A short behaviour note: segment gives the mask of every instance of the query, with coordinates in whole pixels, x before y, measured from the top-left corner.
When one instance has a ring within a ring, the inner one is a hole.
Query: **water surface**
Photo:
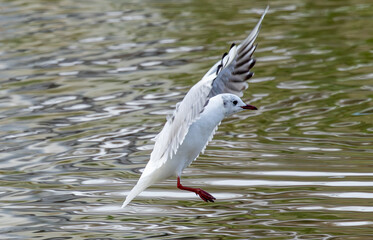
[[[141,194],[127,209],[119,209],[122,201],[137,180],[149,157],[153,143],[151,139],[159,132],[165,121],[165,117],[193,84],[228,50],[231,43],[243,39],[256,23],[265,7],[263,1],[135,1],[69,1],[18,0],[0,2],[0,165],[1,239],[299,239],[373,239],[373,183],[372,161],[373,157],[373,75],[372,66],[373,32],[372,28],[373,4],[366,1],[279,0],[272,3],[259,37],[254,78],[249,81],[250,87],[243,97],[245,101],[259,107],[258,111],[240,113],[224,121],[205,153],[183,173],[184,185],[203,187],[218,199],[215,203],[204,203],[192,193],[179,191],[174,178],[158,184]]]

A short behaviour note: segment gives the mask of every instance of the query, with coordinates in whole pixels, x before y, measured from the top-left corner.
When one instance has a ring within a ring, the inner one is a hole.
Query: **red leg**
[[[177,186],[179,189],[193,192],[197,195],[203,200],[206,202],[215,202],[213,201],[217,199],[216,198],[212,196],[212,195],[205,191],[199,188],[194,188],[182,186],[180,182],[180,177],[177,177]]]

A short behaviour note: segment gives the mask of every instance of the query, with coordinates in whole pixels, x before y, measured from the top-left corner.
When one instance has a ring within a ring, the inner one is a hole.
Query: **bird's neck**
[[[210,101],[204,109],[200,116],[200,118],[205,124],[214,128],[218,125],[219,125],[222,120],[223,120],[225,116],[223,107],[219,104]]]

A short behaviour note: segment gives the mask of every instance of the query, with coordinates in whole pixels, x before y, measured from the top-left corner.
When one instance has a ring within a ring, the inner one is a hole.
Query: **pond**
[[[6,0],[0,2],[0,167],[1,239],[300,239],[373,239],[373,233],[373,69],[373,3],[366,1],[284,0],[272,1],[257,41],[255,73],[243,98],[246,102],[257,106],[260,110],[243,112],[224,120],[205,152],[183,173],[183,184],[202,187],[218,199],[214,203],[205,203],[192,193],[176,189],[176,178],[161,182],[145,191],[126,208],[120,208],[125,197],[136,182],[149,158],[153,143],[151,139],[161,130],[166,118],[192,85],[197,82],[233,43],[244,39],[257,22],[266,5],[266,1],[192,1],[148,1],[95,0],[87,1]]]

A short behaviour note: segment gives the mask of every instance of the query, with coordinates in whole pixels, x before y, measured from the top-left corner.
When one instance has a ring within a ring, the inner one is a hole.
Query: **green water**
[[[270,1],[270,10],[265,18],[257,43],[255,76],[249,80],[250,87],[243,97],[245,101],[258,107],[258,111],[242,112],[224,121],[205,153],[185,171],[183,177],[185,185],[202,187],[217,198],[216,203],[205,203],[192,193],[177,190],[175,178],[165,181],[150,188],[133,201],[130,208],[119,209],[125,196],[136,182],[149,157],[153,144],[151,140],[163,126],[165,117],[193,84],[228,50],[231,43],[244,39],[258,20],[267,3],[263,1],[73,1],[14,0],[0,2],[0,200],[1,208],[0,239],[272,239],[315,239],[340,240],[373,239],[373,102],[373,3],[369,1],[293,0]]]

